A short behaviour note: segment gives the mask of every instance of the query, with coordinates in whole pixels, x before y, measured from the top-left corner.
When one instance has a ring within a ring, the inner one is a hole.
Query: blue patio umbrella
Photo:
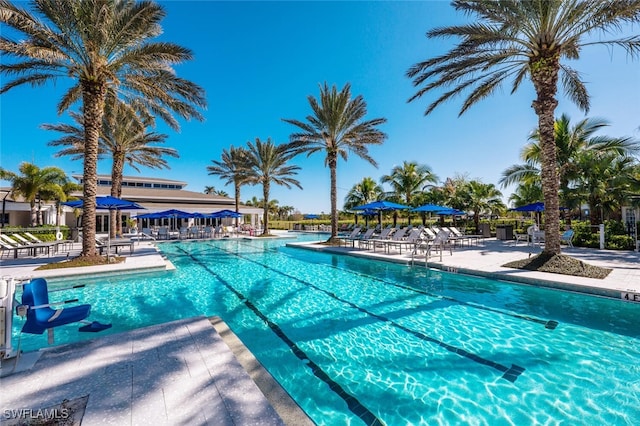
[[[126,210],[143,209],[145,208],[134,202],[110,196],[97,196],[96,199],[96,209],[119,210]],[[74,208],[82,208],[84,203],[82,199],[78,200],[75,200],[61,203],[64,205]]]
[[[404,205],[384,200],[376,201],[366,204],[354,207],[350,210],[375,210],[378,214],[378,221],[380,225],[382,221],[381,218],[381,212],[384,211],[405,210],[411,207]],[[394,218],[394,226],[395,224],[395,216]]]
[[[429,213],[429,217],[431,218],[431,214],[433,213],[437,213],[439,211],[445,211],[450,209],[450,207],[443,206],[429,203],[430,204],[425,204],[421,206],[411,209],[412,212]],[[425,224],[424,219],[425,219],[423,216],[423,224]]]
[[[303,218],[308,220],[319,219],[320,217],[319,215],[315,214],[307,214],[303,216]]]
[[[533,203],[521,206],[515,208],[509,209],[509,211],[526,212],[541,212],[545,210],[543,202],[535,202],[537,203]]]
[[[515,208],[509,209],[509,211],[524,212],[533,212],[537,213],[536,218],[539,225],[540,221],[540,215],[545,209],[543,202],[535,202],[537,203],[526,204],[528,205],[520,206]],[[564,207],[559,207],[559,210],[568,210],[568,208]]]
[[[139,214],[135,217],[138,219],[155,219],[160,218],[162,217],[156,214],[158,213],[145,213],[143,214]]]
[[[366,209],[366,210],[355,211],[356,219],[356,224],[357,222],[357,216],[360,215],[364,217],[365,219],[365,224],[368,228],[368,222],[370,217],[374,217],[378,215],[378,211],[374,210]]]
[[[221,211],[213,212],[210,216],[210,217],[217,218],[239,218],[243,216],[242,214],[231,210],[226,209]]]
[[[423,212],[436,213],[439,211],[444,211],[452,209],[449,207],[433,204],[426,204],[421,206],[420,206],[413,209],[410,211],[417,212]]]
[[[448,209],[441,210],[434,212],[438,215],[446,216],[447,215],[457,216],[458,215],[464,215],[467,213],[453,208],[446,208]]]
[[[169,209],[171,210],[162,211],[154,213],[159,216],[157,217],[164,218],[190,218],[192,217],[192,213],[187,212],[175,209]]]
[[[147,215],[139,215],[138,218],[145,219],[152,219],[173,218],[174,220],[174,226],[177,227],[177,219],[185,219],[192,218],[194,214],[185,211],[174,209],[164,210],[166,211],[154,212]]]
[[[453,222],[455,226],[455,216],[465,215],[467,213],[453,208],[446,208],[448,209],[436,211],[435,214],[439,215],[441,218],[441,223],[444,224],[444,216],[452,216]]]
[[[373,210],[378,211],[397,210],[401,210],[408,209],[411,207],[404,205],[384,200],[380,201],[377,201],[362,205],[354,207],[350,210]]]
[[[96,209],[107,210],[111,211],[116,210],[130,210],[145,209],[145,208],[134,202],[111,196],[98,196],[96,199]],[[61,203],[64,205],[74,208],[82,208],[84,203],[83,199]],[[110,232],[108,233],[107,248],[107,253],[110,253]]]

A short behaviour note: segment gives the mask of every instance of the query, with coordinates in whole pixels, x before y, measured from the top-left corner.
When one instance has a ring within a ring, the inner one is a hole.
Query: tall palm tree
[[[243,172],[246,177],[246,182],[253,185],[261,184],[263,189],[263,199],[261,204],[264,209],[263,220],[263,235],[269,235],[268,221],[270,204],[269,200],[270,188],[272,183],[290,188],[294,186],[302,189],[299,181],[293,178],[301,167],[293,165],[286,165],[297,153],[294,146],[290,143],[277,145],[272,142],[269,137],[265,142],[256,137],[255,144],[249,141],[243,168]]]
[[[434,29],[426,33],[429,38],[459,37],[462,41],[447,53],[413,65],[406,73],[420,89],[408,101],[413,101],[434,90],[446,89],[427,109],[425,114],[429,114],[441,103],[457,95],[466,94],[460,114],[479,101],[491,95],[507,80],[512,80],[511,93],[515,92],[526,77],[532,81],[536,94],[532,106],[538,117],[538,130],[540,135],[542,182],[546,211],[545,244],[545,255],[560,254],[560,241],[557,163],[554,133],[554,122],[559,79],[568,97],[586,112],[589,108],[589,96],[579,73],[567,65],[566,61],[578,59],[583,47],[596,44],[623,47],[632,58],[640,56],[640,35],[610,40],[594,40],[593,36],[598,33],[606,35],[619,29],[626,23],[640,22],[640,0],[559,0],[537,1],[504,0],[500,1],[477,0],[454,0],[453,6],[464,13],[478,17],[478,22]]]
[[[229,150],[223,149],[220,161],[216,160],[212,160],[213,165],[207,166],[208,175],[215,175],[226,181],[225,184],[233,184],[234,188],[235,207],[235,211],[239,213],[239,208],[241,192],[241,186],[246,183],[247,178],[245,174],[245,166],[247,151],[241,147],[237,148],[232,145]],[[238,218],[236,218],[236,228],[238,225]]]
[[[501,199],[502,193],[496,188],[494,184],[486,184],[477,180],[473,180],[468,182],[466,190],[467,196],[466,209],[474,211],[474,223],[476,228],[476,232],[479,232],[479,219],[482,214],[494,214],[503,212],[506,208]]]
[[[384,196],[384,188],[376,182],[372,177],[365,177],[351,188],[345,198],[344,205],[345,210],[348,210],[359,205],[367,204],[371,202],[381,200]]]
[[[23,84],[38,86],[64,78],[71,78],[71,85],[58,104],[58,113],[66,112],[75,102],[81,102],[85,132],[83,179],[83,257],[95,257],[95,200],[97,189],[97,163],[99,151],[99,139],[107,94],[112,93],[147,117],[160,116],[171,128],[178,129],[179,125],[173,113],[183,118],[203,119],[197,108],[206,106],[204,90],[193,83],[177,77],[172,65],[192,59],[190,50],[171,43],[150,41],[162,33],[160,22],[166,13],[160,5],[147,1],[117,0],[58,1],[54,0],[32,0],[33,14],[5,0],[0,0],[0,21],[27,37],[23,40],[12,40],[3,35],[0,51],[10,59],[0,66],[0,72],[15,79],[3,82],[0,94]]]
[[[112,160],[110,196],[121,198],[124,169],[125,164],[139,172],[139,166],[155,169],[168,169],[169,165],[163,157],[168,156],[176,158],[180,156],[175,149],[155,145],[164,143],[168,135],[146,131],[154,122],[149,118],[140,118],[132,107],[111,97],[105,105],[105,112],[103,116],[103,125],[100,133],[98,159],[104,154],[110,154]],[[48,142],[49,146],[65,147],[54,156],[70,156],[74,159],[82,159],[85,147],[83,115],[72,112],[70,114],[77,125],[65,124],[43,124],[41,127],[47,130],[57,131],[66,134],[62,138]],[[110,210],[110,222],[112,225],[109,230],[111,238],[115,238],[116,234],[121,234],[122,222],[117,210]]]
[[[282,119],[286,122],[298,127],[301,131],[290,136],[291,142],[296,143],[301,152],[306,152],[308,156],[319,151],[325,151],[325,166],[329,167],[330,172],[331,222],[331,240],[337,238],[338,221],[337,198],[337,165],[339,157],[346,161],[349,151],[377,167],[376,161],[369,155],[368,150],[369,145],[380,145],[386,138],[386,134],[375,128],[387,121],[383,118],[379,118],[363,121],[367,111],[366,103],[361,95],[351,99],[350,84],[346,84],[339,93],[335,85],[329,88],[326,82],[320,88],[320,94],[319,101],[312,96],[308,96],[308,101],[311,107],[313,114],[306,117],[307,122],[290,119]]]
[[[48,167],[40,168],[34,164],[26,162],[22,162],[19,167],[20,175],[0,167],[0,179],[7,180],[11,182],[11,194],[14,196],[21,196],[30,206],[30,225],[42,224],[41,216],[38,215],[39,211],[36,207],[36,200],[60,199],[56,197],[64,197],[62,187],[68,180],[64,171],[56,167]]]

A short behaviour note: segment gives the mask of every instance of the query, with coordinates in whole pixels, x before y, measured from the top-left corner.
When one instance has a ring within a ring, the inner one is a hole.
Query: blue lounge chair
[[[574,230],[570,229],[569,229],[562,234],[560,238],[561,243],[566,243],[569,247],[573,247],[572,241],[575,234]]]

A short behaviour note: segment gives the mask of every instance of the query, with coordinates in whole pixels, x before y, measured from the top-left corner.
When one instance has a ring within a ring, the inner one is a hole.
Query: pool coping
[[[298,404],[280,384],[264,367],[255,356],[219,316],[207,317],[213,327],[233,353],[236,359],[258,387],[286,425],[305,426],[311,426],[315,424]]]
[[[506,282],[546,288],[591,295],[591,296],[604,297],[631,303],[635,302],[622,299],[625,292],[636,293],[636,289],[612,288],[600,287],[586,283],[574,283],[562,281],[563,275],[534,271],[529,271],[504,267],[497,271],[485,271],[465,267],[448,265],[443,262],[433,261],[425,261],[423,256],[415,259],[389,256],[385,254],[342,247],[320,245],[315,242],[300,242],[285,244],[289,247],[313,251],[324,252],[366,259],[406,265],[419,265],[451,273],[455,273],[494,279]],[[578,280],[583,277],[567,276],[574,280]],[[539,276],[542,274],[551,276],[555,279]]]

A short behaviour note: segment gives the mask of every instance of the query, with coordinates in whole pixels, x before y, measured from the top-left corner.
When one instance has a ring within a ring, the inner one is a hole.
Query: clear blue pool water
[[[114,324],[106,333],[119,332],[186,317],[219,315],[316,423],[330,425],[358,425],[378,421],[388,424],[442,424],[515,425],[534,424],[633,425],[640,419],[640,305],[601,298],[407,266],[315,252],[283,246],[292,240],[226,240],[162,244],[162,250],[178,269],[172,272],[102,279],[88,279],[85,289],[56,293],[56,300],[75,297],[93,305],[91,319]],[[56,330],[56,344],[99,336],[77,332],[77,327],[67,326]],[[46,346],[46,336],[22,335],[22,347],[26,350]],[[14,331],[16,341],[21,322],[17,318]],[[312,235],[300,239],[319,239]]]

